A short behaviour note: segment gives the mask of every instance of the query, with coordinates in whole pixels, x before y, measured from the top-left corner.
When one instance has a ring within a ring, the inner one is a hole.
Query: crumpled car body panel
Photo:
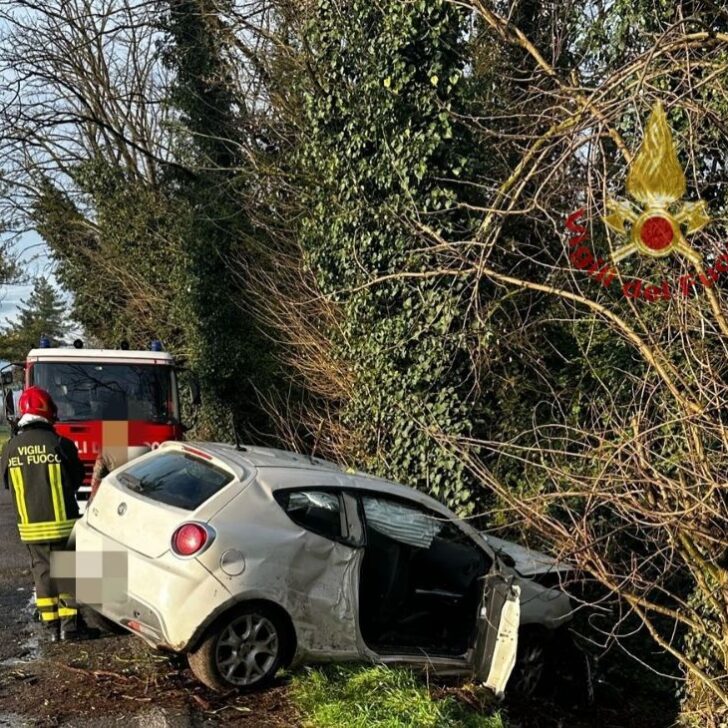
[[[201,562],[239,601],[262,599],[278,604],[290,615],[296,631],[297,661],[325,656],[353,659],[359,657],[360,647],[356,618],[357,578],[362,554],[361,550],[332,541],[303,529],[288,518],[267,489],[253,487],[239,495],[246,517],[245,527],[240,527],[239,512],[234,503],[211,519],[210,523],[220,536],[212,547],[199,558]],[[227,575],[221,567],[221,557],[234,538],[235,546],[244,556],[245,568],[241,575]]]

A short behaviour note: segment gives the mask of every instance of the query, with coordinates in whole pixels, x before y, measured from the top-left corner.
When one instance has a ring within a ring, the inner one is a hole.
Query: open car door
[[[483,593],[478,615],[477,630],[473,653],[473,671],[474,679],[489,688],[499,697],[503,695],[506,685],[515,665],[520,614],[520,587],[514,584],[513,577],[493,572],[484,577]]]

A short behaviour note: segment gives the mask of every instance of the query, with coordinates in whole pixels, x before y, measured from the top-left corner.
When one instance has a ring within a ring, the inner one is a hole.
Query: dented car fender
[[[296,649],[295,660],[338,657],[345,659],[360,656],[362,646],[357,620],[359,571],[363,554],[363,549],[336,542],[302,529],[292,522],[268,493],[261,489],[250,489],[245,492],[246,510],[252,515],[260,511],[261,518],[251,517],[243,529],[225,515],[231,511],[223,511],[211,519],[210,523],[219,534],[217,542],[198,559],[236,597],[206,617],[203,632],[225,611],[247,601],[262,600],[273,604],[283,610],[295,626]],[[223,536],[235,532],[241,574],[226,574],[225,552],[221,545],[231,541]]]

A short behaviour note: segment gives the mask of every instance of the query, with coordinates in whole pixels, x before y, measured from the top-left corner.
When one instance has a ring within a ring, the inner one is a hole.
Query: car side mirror
[[[15,416],[15,399],[13,396],[13,389],[6,389],[4,393],[4,402],[5,418],[9,423]],[[3,386],[5,383],[3,381]]]

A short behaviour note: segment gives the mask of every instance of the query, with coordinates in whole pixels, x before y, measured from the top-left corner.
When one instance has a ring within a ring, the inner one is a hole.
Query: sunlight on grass
[[[477,714],[450,696],[440,700],[434,700],[422,680],[407,669],[393,669],[382,666],[328,666],[323,668],[309,669],[293,678],[292,696],[303,715],[305,726],[312,728],[400,728],[505,728],[500,716]]]

